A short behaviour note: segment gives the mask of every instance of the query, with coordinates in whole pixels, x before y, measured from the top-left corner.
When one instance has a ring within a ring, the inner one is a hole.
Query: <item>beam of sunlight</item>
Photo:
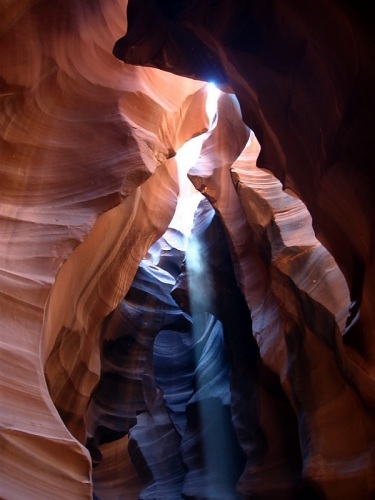
[[[205,498],[224,498],[228,500],[236,498],[235,485],[237,478],[235,468],[237,451],[233,453],[233,443],[237,443],[231,419],[229,369],[224,347],[224,334],[221,322],[213,315],[214,303],[214,285],[205,249],[205,241],[193,232],[194,216],[199,203],[204,197],[195,188],[187,176],[188,171],[199,162],[203,141],[207,138],[208,132],[189,140],[178,150],[175,157],[178,169],[179,193],[177,207],[169,228],[176,230],[185,236],[186,246],[184,246],[187,281],[195,361],[192,394],[186,402],[197,409],[199,417],[199,437],[201,441],[201,456],[202,462],[200,473],[205,482]],[[208,128],[210,132],[216,125],[217,115],[217,103],[221,92],[212,82],[206,85],[206,111],[209,122]],[[161,249],[157,242],[150,250],[147,257],[151,265],[159,261]]]
[[[202,450],[204,462],[205,497],[210,498],[230,500],[236,498],[235,492],[236,474],[236,454],[233,443],[236,439],[231,422],[229,369],[224,350],[224,341],[222,324],[212,315],[214,296],[213,279],[210,272],[210,267],[201,243],[198,238],[193,236],[189,241],[186,253],[186,264],[188,275],[188,286],[190,302],[190,311],[192,322],[192,331],[195,348],[195,394],[199,413]]]
[[[234,482],[231,478],[232,457],[228,427],[230,419],[230,395],[229,381],[223,345],[223,332],[221,323],[209,312],[213,310],[213,282],[203,246],[204,244],[197,236],[191,235],[196,208],[203,197],[193,186],[187,176],[188,170],[198,162],[203,142],[207,135],[203,134],[184,144],[176,154],[179,176],[180,193],[175,215],[169,227],[179,230],[189,237],[185,255],[185,259],[188,278],[188,290],[190,302],[190,310],[195,348],[196,380],[196,392],[201,424],[202,448],[204,463],[204,476],[206,480],[206,492],[209,498],[233,498]],[[207,92],[206,107],[210,131],[216,124],[217,104],[221,91],[212,83],[208,83],[206,87]],[[212,345],[219,346],[220,353],[214,356],[208,351]],[[202,342],[206,335],[211,336],[202,352]],[[203,375],[208,368],[209,379]],[[223,403],[224,392],[228,400]]]

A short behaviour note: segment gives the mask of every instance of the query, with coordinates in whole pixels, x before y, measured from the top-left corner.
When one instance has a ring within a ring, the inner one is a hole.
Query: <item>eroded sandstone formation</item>
[[[0,14],[0,312],[1,316],[0,497],[7,500],[25,498],[173,499],[178,498],[284,498],[371,499],[375,493],[374,274],[374,179],[371,173],[374,143],[374,45],[365,4],[319,0],[314,2],[239,0],[231,2],[144,0],[47,1],[21,0],[1,3]],[[184,170],[176,152],[193,137],[201,137],[201,149],[188,166],[190,189],[182,178]],[[193,187],[204,196],[195,213],[192,235],[173,218],[187,216],[189,200],[196,197]],[[205,112],[210,80],[222,89],[213,121]]]

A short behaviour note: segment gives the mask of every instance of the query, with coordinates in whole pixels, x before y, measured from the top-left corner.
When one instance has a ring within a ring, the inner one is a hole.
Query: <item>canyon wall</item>
[[[371,499],[375,493],[375,354],[374,179],[371,166],[374,150],[374,41],[365,3],[322,1],[308,2],[241,0],[230,2],[148,0],[42,1],[26,0],[0,3],[0,312],[1,318],[0,497],[9,500],[23,498],[47,499],[286,498]],[[203,145],[187,171],[191,189],[182,182],[178,151],[189,139],[200,137]],[[191,235],[173,223],[175,211],[183,214],[194,189],[202,194]],[[210,81],[221,89],[214,120],[205,111]]]

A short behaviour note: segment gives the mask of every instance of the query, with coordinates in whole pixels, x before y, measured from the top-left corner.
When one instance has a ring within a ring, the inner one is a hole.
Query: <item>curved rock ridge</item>
[[[86,442],[82,418],[91,392],[98,381],[100,368],[99,355],[101,322],[118,304],[130,286],[140,261],[158,234],[165,231],[174,211],[177,197],[176,162],[172,159],[167,162],[145,183],[123,201],[119,206],[103,215],[98,221],[91,233],[69,258],[59,272],[48,302],[44,328],[46,343],[53,334],[57,339],[51,346],[46,365],[46,375],[51,395],[58,409],[69,416],[66,423],[69,429],[81,442]],[[66,295],[70,292],[70,301],[60,299]],[[91,265],[85,266],[80,265],[85,261]],[[152,202],[152,210],[148,204]]]
[[[152,378],[152,354],[154,337],[162,330],[170,328],[182,331],[190,329],[190,320],[178,307],[169,293],[174,283],[173,277],[166,271],[142,261],[134,278],[132,285],[125,298],[110,316],[106,320],[103,334],[100,381],[93,393],[85,418],[87,437],[97,444],[113,440],[119,436],[127,434],[129,430],[136,422],[138,414],[146,409],[155,397],[151,392],[147,395],[147,380]]]
[[[164,232],[173,214],[177,189],[175,160],[165,161],[181,144],[207,127],[203,83],[164,75],[160,71],[126,66],[111,55],[115,41],[126,31],[126,15],[123,2],[95,2],[84,6],[72,1],[51,3],[42,1],[1,4],[1,80],[1,146],[0,192],[1,236],[1,403],[2,474],[0,496],[11,499],[21,497],[92,498],[91,461],[86,449],[76,441],[61,420],[46,385],[43,369],[46,358],[50,359],[47,370],[57,375],[49,387],[59,407],[73,413],[72,420],[81,419],[100,370],[96,332],[103,317],[115,307],[127,290],[121,290],[117,298],[111,299],[105,289],[110,281],[101,285],[103,313],[93,304],[84,306],[85,297],[92,297],[90,277],[99,277],[97,266],[107,269],[111,258],[105,263],[106,251],[114,258],[119,246],[118,236],[137,219],[144,217],[140,208],[149,197],[147,186],[137,189],[161,165],[161,169],[154,179],[154,188],[164,191],[168,208],[160,218],[154,207],[145,224],[150,226],[149,236],[142,235],[145,244],[136,250],[133,242],[127,244],[135,266],[121,286],[129,287],[141,259],[152,242]],[[50,355],[59,334],[61,365],[54,367]],[[69,370],[77,374],[68,398],[59,404],[58,396],[71,382]],[[87,328],[86,313],[101,318],[88,320],[93,333],[90,340],[84,339],[83,328]],[[84,247],[80,247],[102,214],[106,215]],[[69,305],[77,298],[79,320],[69,320],[74,314]],[[80,295],[75,278],[86,291],[78,305]],[[71,428],[84,443],[84,430]],[[195,117],[193,124],[186,119],[186,113]],[[99,241],[107,243],[97,252]],[[143,117],[153,115],[152,124]],[[69,258],[80,248],[78,257]],[[77,333],[69,337],[70,327]],[[91,260],[93,267],[84,268]]]
[[[273,266],[291,278],[297,288],[304,291],[313,299],[319,302],[333,314],[340,330],[344,334],[350,299],[346,281],[333,258],[316,238],[312,226],[312,219],[305,206],[298,198],[285,192],[282,188],[281,184],[271,173],[257,167],[256,160],[260,151],[260,147],[255,135],[251,133],[247,144],[239,157],[231,167],[231,175],[246,215],[246,219],[253,232],[254,238],[259,248],[259,253],[267,257]]]
[[[101,462],[93,470],[92,474],[94,486],[94,492],[93,499],[100,499],[104,500],[114,498],[134,500],[138,500],[141,487],[141,483],[138,474],[131,461],[128,451],[128,435],[124,437],[103,445],[100,447],[101,457]]]
[[[374,286],[373,243],[375,178],[370,167],[374,153],[374,128],[373,123],[375,71],[372,62],[375,55],[374,33],[369,25],[370,11],[367,2],[341,2],[321,0],[296,4],[282,0],[274,0],[265,4],[262,0],[223,2],[179,2],[174,7],[169,1],[150,1],[149,16],[130,18],[127,34],[131,43],[131,51],[116,50],[115,55],[124,61],[167,69],[181,75],[191,75],[191,61],[178,60],[178,54],[189,53],[190,39],[216,54],[215,61],[225,73],[225,80],[218,74],[216,80],[226,82],[239,100],[244,121],[255,133],[262,146],[258,164],[272,171],[284,186],[295,192],[308,208],[318,238],[335,258],[348,283],[352,301],[351,316],[348,327],[351,334],[345,341],[352,357],[368,374],[373,372],[375,350],[372,338],[374,311]],[[180,31],[189,35],[174,38],[171,44],[167,29],[171,32]],[[204,77],[212,80],[212,69],[208,64]],[[136,1],[129,0],[129,9],[136,11]],[[157,39],[166,41],[158,47],[152,43]],[[163,21],[154,23],[149,20],[161,17]]]
[[[364,379],[362,370],[355,366],[343,347],[340,334],[344,329],[349,303],[349,297],[344,278],[332,258],[315,238],[307,211],[300,201],[283,192],[280,183],[265,171],[258,171],[254,162],[260,148],[255,138],[246,133],[238,107],[231,96],[224,95],[219,99],[217,124],[203,144],[201,158],[188,174],[194,184],[211,202],[222,220],[231,243],[232,254],[238,282],[251,312],[253,334],[258,344],[262,363],[276,374],[299,422],[298,428],[302,459],[302,477],[313,485],[315,492],[330,497],[340,491],[340,495],[369,494],[373,466],[365,467],[358,457],[363,456],[371,463],[374,429],[371,412],[366,407],[367,391],[371,381]],[[239,489],[242,494],[247,495],[269,483],[259,467],[248,470],[250,486],[246,481],[240,482]],[[290,476],[292,469],[288,463],[279,481],[274,483],[276,491],[293,492],[295,479]],[[243,150],[240,155],[237,141],[231,141],[224,156],[218,145],[230,137],[229,130],[238,138],[243,137]],[[354,419],[349,421],[343,416],[341,434],[337,428],[336,406],[348,408]],[[275,452],[277,474],[282,470],[280,457],[287,455],[281,448]],[[293,260],[304,260],[302,277],[298,272]],[[319,438],[315,440],[308,436],[319,429]],[[348,462],[353,469],[350,475],[346,469]],[[368,387],[361,387],[364,381]],[[245,144],[248,136],[252,139]],[[363,399],[358,399],[358,391]]]
[[[85,418],[88,446],[92,454],[93,462],[98,463],[103,471],[110,466],[112,473],[119,477],[128,473],[121,461],[111,462],[100,450],[103,443],[111,443],[130,433],[129,454],[139,476],[139,481],[144,485],[153,480],[153,487],[147,485],[152,495],[155,489],[161,497],[175,494],[175,482],[184,475],[182,464],[179,465],[178,446],[180,439],[167,414],[153,378],[153,370],[152,357],[154,338],[164,328],[174,328],[178,331],[188,331],[190,327],[190,320],[178,307],[169,294],[175,280],[169,273],[146,261],[142,261],[130,289],[125,298],[106,321],[103,337],[100,381],[93,393]],[[99,492],[103,490],[102,482],[107,480],[106,476],[94,476],[94,488]],[[122,495],[126,495],[128,490],[127,485],[123,484]],[[144,487],[141,497],[148,498]],[[158,483],[164,484],[165,491]],[[103,464],[107,459],[110,465]]]

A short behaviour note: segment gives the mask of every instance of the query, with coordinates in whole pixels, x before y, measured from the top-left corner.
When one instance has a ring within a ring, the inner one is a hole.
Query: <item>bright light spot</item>
[[[217,113],[217,102],[221,92],[216,86],[213,82],[211,82],[207,84],[207,91],[206,112],[207,114],[210,122],[210,126],[212,126],[215,117]]]
[[[179,172],[182,172],[186,176],[187,171],[191,168],[194,163],[198,160],[204,138],[204,135],[200,135],[186,142],[177,152],[175,158],[178,164]]]
[[[178,165],[178,174],[180,191],[176,210],[173,218],[169,226],[180,231],[187,236],[189,236],[193,225],[193,220],[195,211],[199,202],[203,197],[194,187],[187,176],[188,170],[198,161],[201,150],[204,135],[200,135],[185,143],[178,151],[175,158]]]
[[[188,171],[198,162],[202,147],[202,144],[206,137],[206,133],[187,141],[177,152],[175,158],[178,165],[178,171],[180,192],[175,214],[171,222],[169,227],[177,229],[189,237],[193,224],[194,213],[199,202],[203,197],[192,185],[187,176]],[[217,113],[217,102],[221,92],[212,81],[206,85],[207,96],[206,99],[206,111],[209,121],[209,129],[211,129]]]

